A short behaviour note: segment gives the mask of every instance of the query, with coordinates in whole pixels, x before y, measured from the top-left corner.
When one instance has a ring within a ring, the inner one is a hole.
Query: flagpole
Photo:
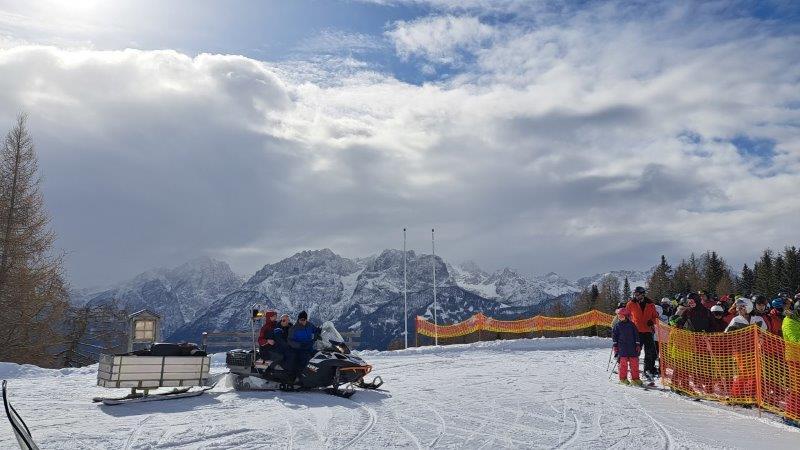
[[[408,349],[408,316],[407,293],[407,268],[406,237],[406,227],[403,230],[403,261],[404,283],[403,293],[404,303],[404,326],[405,348]]]
[[[433,270],[433,310],[435,337],[435,345],[438,346],[438,331],[437,308],[437,296],[436,275],[435,242],[434,233],[436,229],[432,229],[432,238]]]

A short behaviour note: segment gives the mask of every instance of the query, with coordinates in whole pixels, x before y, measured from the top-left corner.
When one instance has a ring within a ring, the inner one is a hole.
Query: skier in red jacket
[[[626,308],[630,313],[632,322],[636,325],[639,335],[640,342],[644,350],[645,355],[644,360],[644,369],[645,375],[650,382],[658,373],[655,367],[655,362],[657,354],[657,350],[653,335],[655,325],[659,318],[653,302],[645,296],[646,292],[645,287],[637,286],[634,291],[634,297],[627,303]]]

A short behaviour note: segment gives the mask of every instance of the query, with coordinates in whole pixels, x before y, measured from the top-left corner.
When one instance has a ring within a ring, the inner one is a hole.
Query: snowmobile
[[[287,369],[282,361],[259,360],[255,341],[252,349],[245,350],[241,349],[231,350],[226,353],[226,366],[235,377],[234,388],[238,390],[306,390],[324,388],[330,394],[346,398],[351,397],[355,392],[355,387],[371,390],[378,389],[384,382],[379,376],[368,382],[363,379],[373,369],[361,358],[351,353],[343,338],[335,328],[332,322],[328,321],[322,324],[321,330],[314,343],[315,353],[296,376]],[[254,312],[253,318],[254,322],[260,314]]]

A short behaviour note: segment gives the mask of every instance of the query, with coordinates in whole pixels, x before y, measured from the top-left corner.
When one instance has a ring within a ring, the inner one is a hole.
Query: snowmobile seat
[[[7,380],[2,380],[2,396],[6,415],[10,423],[15,436],[18,442],[20,449],[25,450],[39,450],[39,448],[34,441],[27,426],[21,417],[9,402],[7,391]]]

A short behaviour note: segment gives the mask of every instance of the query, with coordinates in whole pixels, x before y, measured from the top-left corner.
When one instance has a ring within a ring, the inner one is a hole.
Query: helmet
[[[776,298],[771,301],[771,307],[774,308],[779,309],[783,309],[785,305],[785,302],[783,298]]]
[[[634,293],[639,293],[644,294],[646,293],[646,289],[645,288],[641,286],[638,286],[634,289]]]
[[[663,304],[668,304],[672,301],[667,297],[665,297],[661,299],[660,303]]]
[[[737,299],[735,304],[737,308],[741,307],[745,307],[746,309],[746,313],[749,314],[752,312],[753,308],[753,302],[749,299],[742,297],[744,298]]]
[[[722,306],[717,304],[712,307],[710,311],[713,313],[716,312],[724,313],[724,310]]]
[[[702,289],[698,291],[699,296],[700,295],[704,295],[708,296],[708,292],[706,290]]]

